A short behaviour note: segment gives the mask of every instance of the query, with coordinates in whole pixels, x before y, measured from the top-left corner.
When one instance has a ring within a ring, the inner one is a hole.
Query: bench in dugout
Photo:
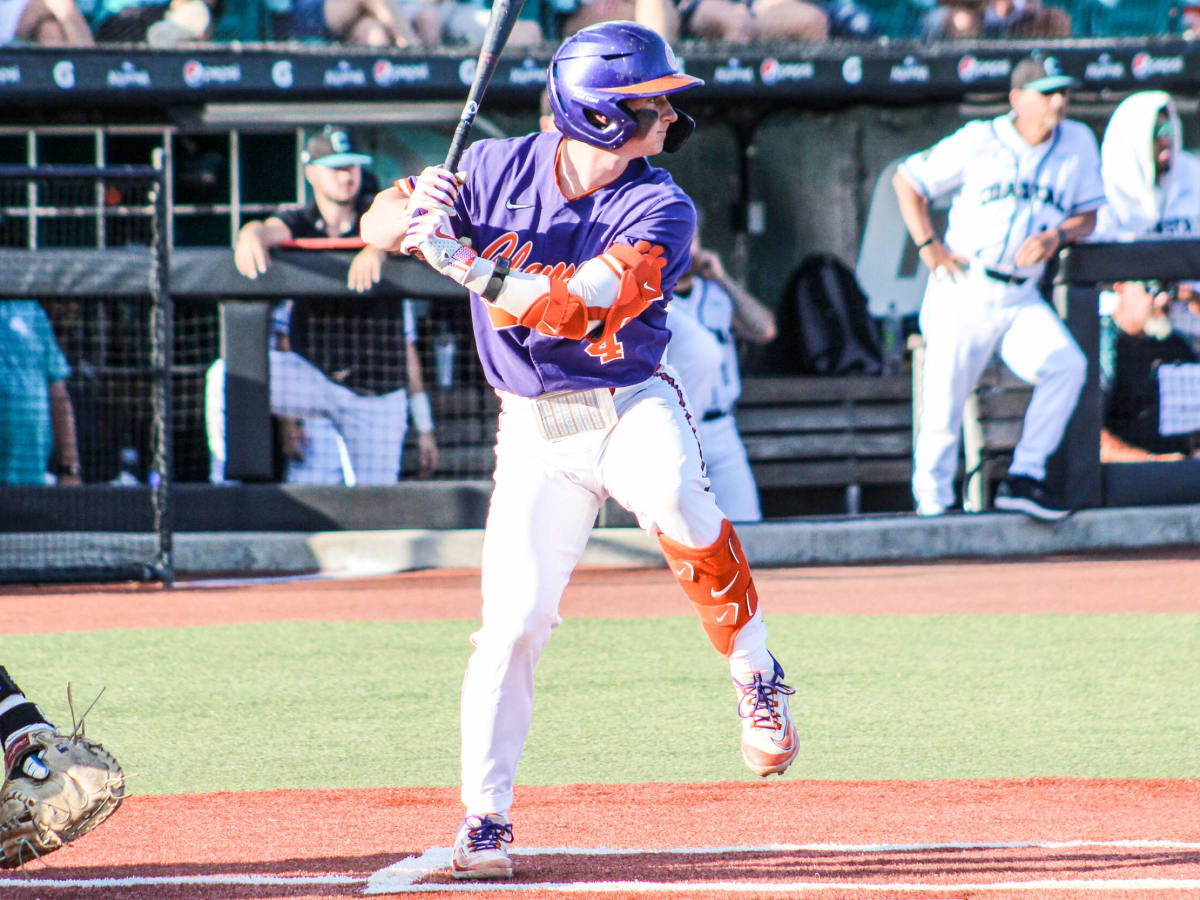
[[[885,487],[905,491],[911,476],[912,418],[911,382],[907,376],[829,376],[746,377],[735,415],[767,513],[777,506],[795,506],[805,493],[833,489],[842,493],[844,510],[850,514],[860,513],[864,488]]]

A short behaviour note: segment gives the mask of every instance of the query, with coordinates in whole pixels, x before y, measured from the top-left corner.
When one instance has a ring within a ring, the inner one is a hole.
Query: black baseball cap
[[[332,168],[337,168],[353,165],[369,165],[374,161],[372,156],[358,151],[356,142],[348,130],[339,126],[327,125],[318,133],[309,138],[302,159],[303,163]]]
[[[1030,57],[1019,61],[1012,71],[1011,80],[1011,90],[1031,90],[1045,94],[1077,86],[1078,82],[1072,77],[1063,74],[1057,60],[1052,57],[1039,58]]]

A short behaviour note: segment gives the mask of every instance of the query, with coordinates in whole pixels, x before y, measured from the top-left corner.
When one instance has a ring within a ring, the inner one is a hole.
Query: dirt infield
[[[1147,897],[1156,893],[1155,885],[1198,884],[1191,895],[1166,886],[1176,897],[1200,895],[1200,782],[1040,779],[1015,781],[819,782],[792,779],[764,782],[526,787],[518,789],[516,896],[560,894],[565,886],[610,897],[681,896],[927,897],[1026,896],[1076,896],[1105,885],[1104,897]],[[360,896],[371,883],[392,893],[427,892],[438,884],[459,892],[443,869],[413,876],[415,859],[443,865],[458,806],[452,789],[290,791],[132,798],[104,828],[26,871],[26,886],[0,879],[0,895],[20,900],[42,897],[204,898]],[[408,856],[407,874],[387,869]],[[1141,884],[1123,893],[1115,884],[1136,881]]]
[[[1200,548],[1192,553],[1158,552],[1119,557],[827,567],[761,569],[754,572],[765,614],[937,614],[1138,613],[1189,612],[1200,611]],[[0,587],[0,634],[86,630],[103,621],[110,628],[176,627],[288,620],[316,621],[470,619],[479,617],[479,573],[475,570],[433,570],[353,579],[303,578],[182,582],[168,591],[148,585]],[[563,617],[626,617],[688,615],[691,608],[665,569],[578,569],[562,599]],[[36,596],[37,603],[13,602],[21,596]]]
[[[832,782],[789,779],[701,784],[587,785],[518,788],[515,882],[484,889],[450,882],[444,867],[459,809],[453,789],[290,791],[131,797],[110,823],[66,849],[17,873],[0,871],[0,898],[220,899],[421,894],[428,896],[581,897],[934,898],[1200,897],[1200,781],[1073,779],[894,782]],[[1154,613],[1200,611],[1200,551],[1117,558],[782,569],[756,573],[766,614]],[[166,627],[284,620],[406,620],[477,617],[479,575],[473,571],[439,571],[346,581],[295,579],[273,583],[212,582],[181,585],[170,591],[143,586],[15,588],[0,593],[0,635],[84,629],[101,620],[109,627]],[[664,570],[580,570],[563,600],[564,617],[685,615],[689,609]]]

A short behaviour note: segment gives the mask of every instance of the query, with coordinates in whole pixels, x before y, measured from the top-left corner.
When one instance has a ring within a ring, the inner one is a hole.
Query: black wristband
[[[936,235],[932,235],[921,243],[917,245],[916,249],[919,252],[939,239]]]
[[[503,257],[499,257],[494,260],[494,272],[480,295],[483,299],[489,302],[494,302],[502,287],[503,282],[510,270],[510,261]]]
[[[1060,227],[1056,227],[1055,231],[1057,235],[1060,247],[1064,247],[1069,243],[1065,231]]]

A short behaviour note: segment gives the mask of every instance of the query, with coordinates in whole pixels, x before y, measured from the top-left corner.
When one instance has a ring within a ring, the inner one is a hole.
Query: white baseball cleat
[[[743,683],[733,678],[738,697],[738,713],[741,719],[741,749],[744,761],[755,774],[764,777],[773,774],[782,774],[797,756],[799,747],[798,738],[790,712],[787,697],[795,693],[794,689],[783,682],[784,672],[776,660],[773,672],[755,671],[751,681]]]
[[[512,825],[504,814],[494,813],[482,817],[470,815],[465,818],[457,831],[452,854],[451,873],[455,879],[491,879],[512,878],[513,865],[504,845],[513,841]]]

